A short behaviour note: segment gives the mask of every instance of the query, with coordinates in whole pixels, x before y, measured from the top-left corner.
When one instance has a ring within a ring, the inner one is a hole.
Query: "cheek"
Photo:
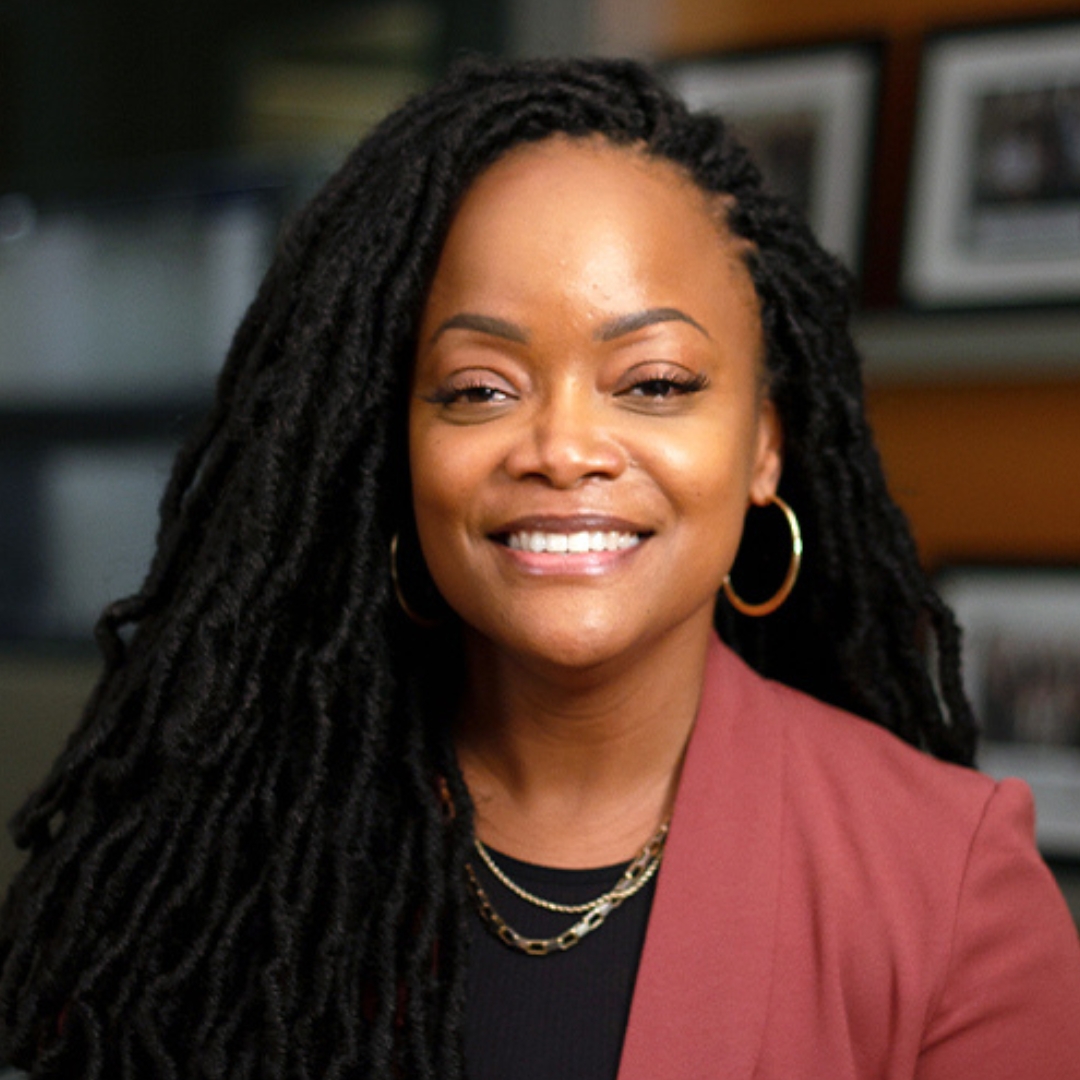
[[[469,452],[469,440],[455,439],[452,433],[432,433],[417,426],[410,435],[410,465],[412,473],[412,501],[415,524],[425,564],[436,585],[453,607],[458,588],[454,584],[468,566],[471,555],[469,542],[470,522],[475,518],[483,475],[475,454]]]
[[[414,441],[410,454],[410,465],[412,476],[412,501],[418,530],[422,536],[434,527],[443,527],[447,518],[451,516],[461,500],[461,469],[448,467],[450,455],[441,451],[429,440]]]
[[[652,455],[658,469],[669,478],[669,486],[677,500],[696,513],[721,517],[734,511],[740,520],[749,499],[750,482],[754,469],[753,450],[754,440],[743,424],[737,430],[721,425],[713,425],[702,431],[698,437],[667,446],[661,444],[653,449]]]
[[[693,561],[697,572],[716,579],[717,587],[733,561],[738,547],[750,498],[750,487],[754,469],[752,433],[746,429],[726,435],[716,433],[726,429],[713,427],[707,435],[689,446],[668,448],[662,455],[664,473],[669,479],[670,496],[686,527],[687,559]]]
[[[409,441],[409,457],[412,504],[417,530],[421,537],[428,531],[433,518],[440,515],[440,495],[445,485],[445,479],[439,466],[440,456],[433,448],[431,436],[414,422],[410,424]]]

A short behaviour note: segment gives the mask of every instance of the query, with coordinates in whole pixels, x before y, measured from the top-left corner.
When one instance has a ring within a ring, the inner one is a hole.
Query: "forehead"
[[[615,307],[692,305],[699,312],[713,307],[719,317],[734,304],[751,307],[756,317],[757,300],[745,260],[748,244],[728,231],[724,197],[703,192],[677,164],[651,157],[636,147],[616,146],[601,138],[576,139],[558,136],[513,149],[482,173],[468,189],[452,221],[433,282],[428,308],[453,295],[509,303],[543,294],[572,296],[581,311],[592,303],[598,319]]]
[[[681,167],[666,159],[649,156],[641,147],[617,145],[599,136],[573,138],[562,134],[514,148],[485,170],[466,191],[450,227],[471,223],[475,214],[489,218],[488,225],[495,225],[494,214],[520,212],[523,205],[533,208],[532,223],[552,234],[560,225],[581,227],[588,221],[599,223],[617,222],[627,229],[663,222],[673,233],[679,225],[696,230],[708,223],[716,236],[736,245],[727,227],[725,196],[704,192]]]

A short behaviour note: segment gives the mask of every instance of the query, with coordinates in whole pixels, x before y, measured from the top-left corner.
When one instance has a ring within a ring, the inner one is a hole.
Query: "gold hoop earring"
[[[755,604],[748,603],[736,594],[730,580],[730,574],[726,575],[723,582],[723,591],[728,600],[737,611],[748,616],[759,617],[772,613],[782,605],[792,591],[799,573],[803,548],[800,525],[794,511],[782,498],[774,494],[770,501],[784,513],[791,533],[792,550],[791,557],[785,578],[777,592],[769,599],[761,603]]]
[[[410,621],[423,628],[430,629],[438,626],[438,620],[421,615],[409,604],[405,597],[402,589],[398,571],[397,561],[399,542],[399,535],[396,531],[391,538],[389,547],[390,561],[390,574],[394,592],[398,605]]]

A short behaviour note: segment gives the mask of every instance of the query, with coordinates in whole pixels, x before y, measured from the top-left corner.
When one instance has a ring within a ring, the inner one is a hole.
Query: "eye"
[[[619,392],[620,396],[636,399],[657,400],[667,400],[695,393],[704,389],[709,382],[703,374],[694,375],[688,372],[665,371],[657,374],[647,374],[635,377],[629,386]]]
[[[692,378],[683,378],[660,377],[644,379],[634,384],[626,393],[635,396],[661,398],[667,398],[699,391],[704,385],[704,378],[699,376]]]
[[[499,403],[508,399],[506,392],[490,386],[478,385],[443,390],[435,399],[441,403],[446,404],[462,403],[469,404],[478,404]]]
[[[457,375],[448,379],[432,393],[423,397],[426,401],[449,408],[462,408],[496,406],[506,403],[516,396],[512,388],[504,380],[492,375],[482,374]]]

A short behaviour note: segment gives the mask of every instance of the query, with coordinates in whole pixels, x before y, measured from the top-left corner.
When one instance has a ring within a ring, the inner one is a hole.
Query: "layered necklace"
[[[514,882],[498,865],[487,848],[478,837],[474,837],[474,847],[486,867],[501,884],[524,901],[550,912],[581,916],[568,929],[555,937],[540,939],[526,937],[510,927],[494,908],[471,864],[466,864],[467,881],[470,894],[484,923],[495,936],[507,946],[531,956],[541,956],[570,949],[599,927],[617,907],[643,889],[658,871],[663,854],[670,823],[664,822],[636,856],[631,860],[614,886],[593,900],[577,904],[562,904],[539,897]]]

